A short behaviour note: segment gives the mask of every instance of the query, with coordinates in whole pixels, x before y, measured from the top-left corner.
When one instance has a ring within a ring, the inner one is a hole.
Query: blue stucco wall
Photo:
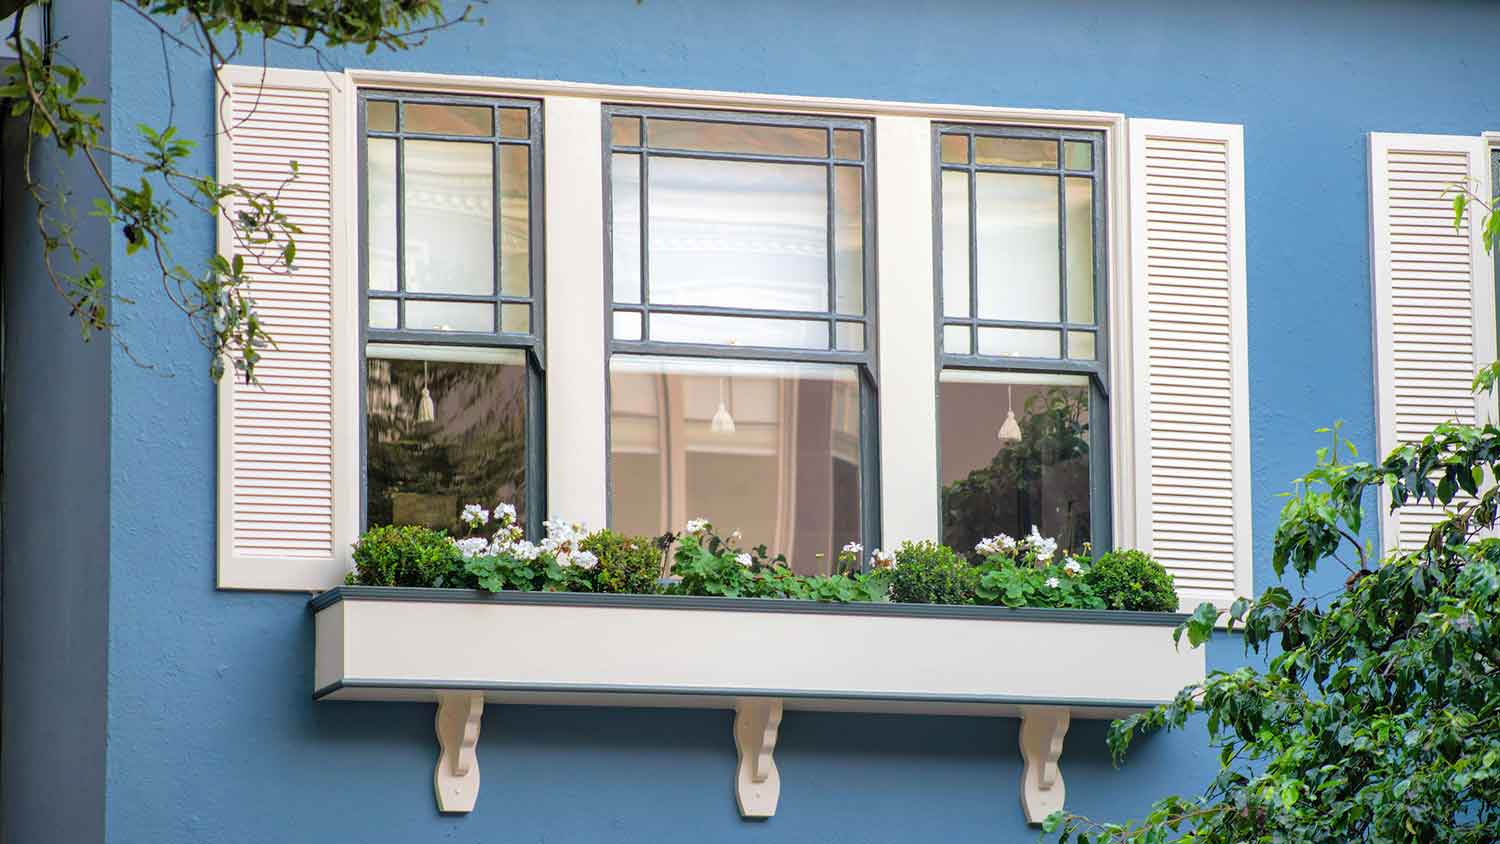
[[[311,628],[300,596],[214,591],[214,400],[205,357],[176,312],[159,303],[146,261],[124,259],[116,242],[115,290],[140,302],[121,313],[121,333],[154,372],[113,353],[110,438],[108,839],[113,842],[408,841],[785,841],[1030,841],[1017,801],[1019,770],[1015,721],[787,714],[777,752],[785,784],[779,815],[765,824],[739,821],[730,795],[733,755],[728,713],[490,708],[479,751],[485,777],[477,811],[467,818],[439,817],[431,802],[432,708],[418,705],[318,704],[310,702]],[[1475,2],[1184,3],[1154,0],[1079,2],[770,0],[756,5],[674,0],[491,4],[486,25],[440,34],[418,52],[348,59],[367,67],[833,96],[1119,111],[1129,115],[1242,123],[1246,137],[1252,457],[1257,583],[1272,581],[1266,557],[1282,490],[1308,463],[1316,426],[1341,417],[1363,451],[1373,450],[1365,134],[1373,130],[1475,134],[1500,127],[1500,102],[1488,90],[1500,5]],[[1114,818],[1140,811],[1165,789],[1202,783],[1214,767],[1200,734],[1156,737],[1118,773],[1106,762],[1102,724],[1078,723],[1062,756],[1072,808]],[[174,52],[169,99],[157,39],[129,10],[114,6],[114,124],[163,123],[172,104],[182,132],[208,140],[212,86],[201,61]],[[178,227],[183,255],[206,254],[213,244],[210,221],[184,218]],[[1211,648],[1211,664],[1226,668],[1242,658],[1232,641]],[[274,54],[274,63],[311,67],[310,56]]]

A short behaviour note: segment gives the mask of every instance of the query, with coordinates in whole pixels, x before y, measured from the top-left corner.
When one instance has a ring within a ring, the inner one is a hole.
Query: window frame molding
[[[933,123],[967,123],[1103,131],[1106,178],[1099,197],[1106,205],[1108,302],[1107,351],[1113,384],[1134,384],[1139,349],[1133,317],[1126,115],[1117,112],[1015,108],[636,86],[353,68],[333,77],[348,110],[357,107],[359,92],[366,88],[541,100],[545,130],[542,140],[544,208],[544,282],[551,302],[584,302],[581,308],[549,308],[543,333],[551,339],[541,361],[554,407],[569,407],[569,413],[547,413],[545,441],[568,446],[547,448],[547,507],[552,512],[598,527],[607,524],[608,350],[605,322],[610,306],[606,264],[602,114],[604,104],[827,115],[875,121],[865,166],[871,169],[875,192],[865,197],[874,214],[875,273],[867,282],[876,289],[876,302],[866,302],[867,318],[878,326],[866,345],[875,350],[884,394],[935,395],[937,383],[935,323],[931,133]],[[941,518],[936,495],[938,472],[936,449],[885,448],[879,449],[879,519],[883,544],[940,536]],[[1150,515],[1137,509],[1138,470],[1150,456],[1136,450],[1136,390],[1113,390],[1110,402],[1110,505],[1112,542],[1134,547],[1141,521]],[[909,432],[930,428],[936,440],[935,401],[879,402],[878,435],[883,442],[898,441]],[[334,266],[336,284],[341,291],[359,293],[358,261]],[[346,178],[335,183],[335,208],[358,210],[358,186]],[[358,134],[346,130],[339,142],[352,151]],[[926,300],[926,313],[906,313]],[[903,367],[894,349],[914,362]]]

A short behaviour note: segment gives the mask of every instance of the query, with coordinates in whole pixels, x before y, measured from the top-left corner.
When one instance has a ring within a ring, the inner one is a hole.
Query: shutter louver
[[[1132,119],[1130,123],[1132,263],[1138,419],[1138,494],[1149,499],[1139,510],[1138,541],[1174,575],[1183,610],[1205,601],[1224,607],[1251,589],[1248,428],[1246,360],[1243,163],[1241,126]]]
[[[1475,369],[1495,358],[1493,274],[1471,214],[1455,229],[1452,200],[1457,186],[1466,185],[1488,198],[1486,146],[1481,138],[1371,133],[1371,176],[1373,309],[1375,314],[1375,356],[1379,460],[1402,443],[1418,442],[1442,421],[1476,422],[1484,403],[1470,391]],[[1383,541],[1386,552],[1423,546],[1433,525],[1443,518],[1443,508],[1431,505],[1407,506],[1390,515],[1387,496],[1382,495]]]
[[[220,387],[220,476],[219,584],[227,588],[325,588],[338,583],[345,566],[349,527],[341,494],[347,478],[335,458],[345,458],[345,438],[338,347],[347,329],[339,324],[341,299],[335,265],[348,255],[335,211],[340,95],[324,73],[232,67],[216,104],[219,117],[219,180],[276,197],[277,206],[297,228],[295,260],[291,268],[269,258],[254,260],[221,218],[218,248],[225,257],[244,254],[250,298],[274,344],[262,350],[253,383],[246,383],[230,368]]]

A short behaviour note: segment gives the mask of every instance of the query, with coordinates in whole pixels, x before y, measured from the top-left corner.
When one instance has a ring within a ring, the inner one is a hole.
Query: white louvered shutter
[[[1184,611],[1206,600],[1225,607],[1238,595],[1251,594],[1251,557],[1243,150],[1242,127],[1233,125],[1133,119],[1129,120],[1130,200],[1136,447],[1137,544],[1152,553],[1173,574]]]
[[[319,589],[338,584],[345,569],[353,530],[350,469],[357,454],[350,397],[352,373],[348,341],[355,327],[344,263],[354,259],[340,193],[350,168],[343,96],[326,73],[237,67],[226,69],[218,100],[218,179],[278,197],[277,205],[300,230],[293,267],[246,259],[250,297],[275,346],[264,349],[255,370],[256,382],[247,384],[230,369],[221,382],[219,400],[219,584],[221,588]],[[219,220],[219,251],[227,257],[246,253],[226,221]]]
[[[1419,441],[1441,421],[1475,422],[1485,411],[1485,398],[1473,396],[1470,388],[1476,368],[1495,359],[1493,269],[1471,215],[1455,229],[1452,202],[1456,187],[1465,184],[1486,198],[1490,197],[1486,143],[1479,137],[1371,133],[1370,138],[1373,308],[1374,312],[1378,460],[1400,444]],[[1405,507],[1388,515],[1388,497],[1382,496],[1382,533],[1385,550],[1419,548],[1443,511],[1431,505]]]

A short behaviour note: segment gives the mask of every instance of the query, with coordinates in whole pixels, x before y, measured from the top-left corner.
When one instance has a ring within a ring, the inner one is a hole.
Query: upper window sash
[[[610,315],[607,327],[611,351],[863,363],[874,361],[873,192],[870,121],[858,119],[612,105],[604,108],[608,290]]]
[[[366,90],[359,95],[360,173],[363,203],[360,229],[366,260],[361,263],[362,319],[367,341],[479,346],[540,346],[544,296],[542,239],[541,104],[533,100]],[[477,218],[469,229],[454,221]],[[487,242],[480,243],[480,228],[487,229]]]

